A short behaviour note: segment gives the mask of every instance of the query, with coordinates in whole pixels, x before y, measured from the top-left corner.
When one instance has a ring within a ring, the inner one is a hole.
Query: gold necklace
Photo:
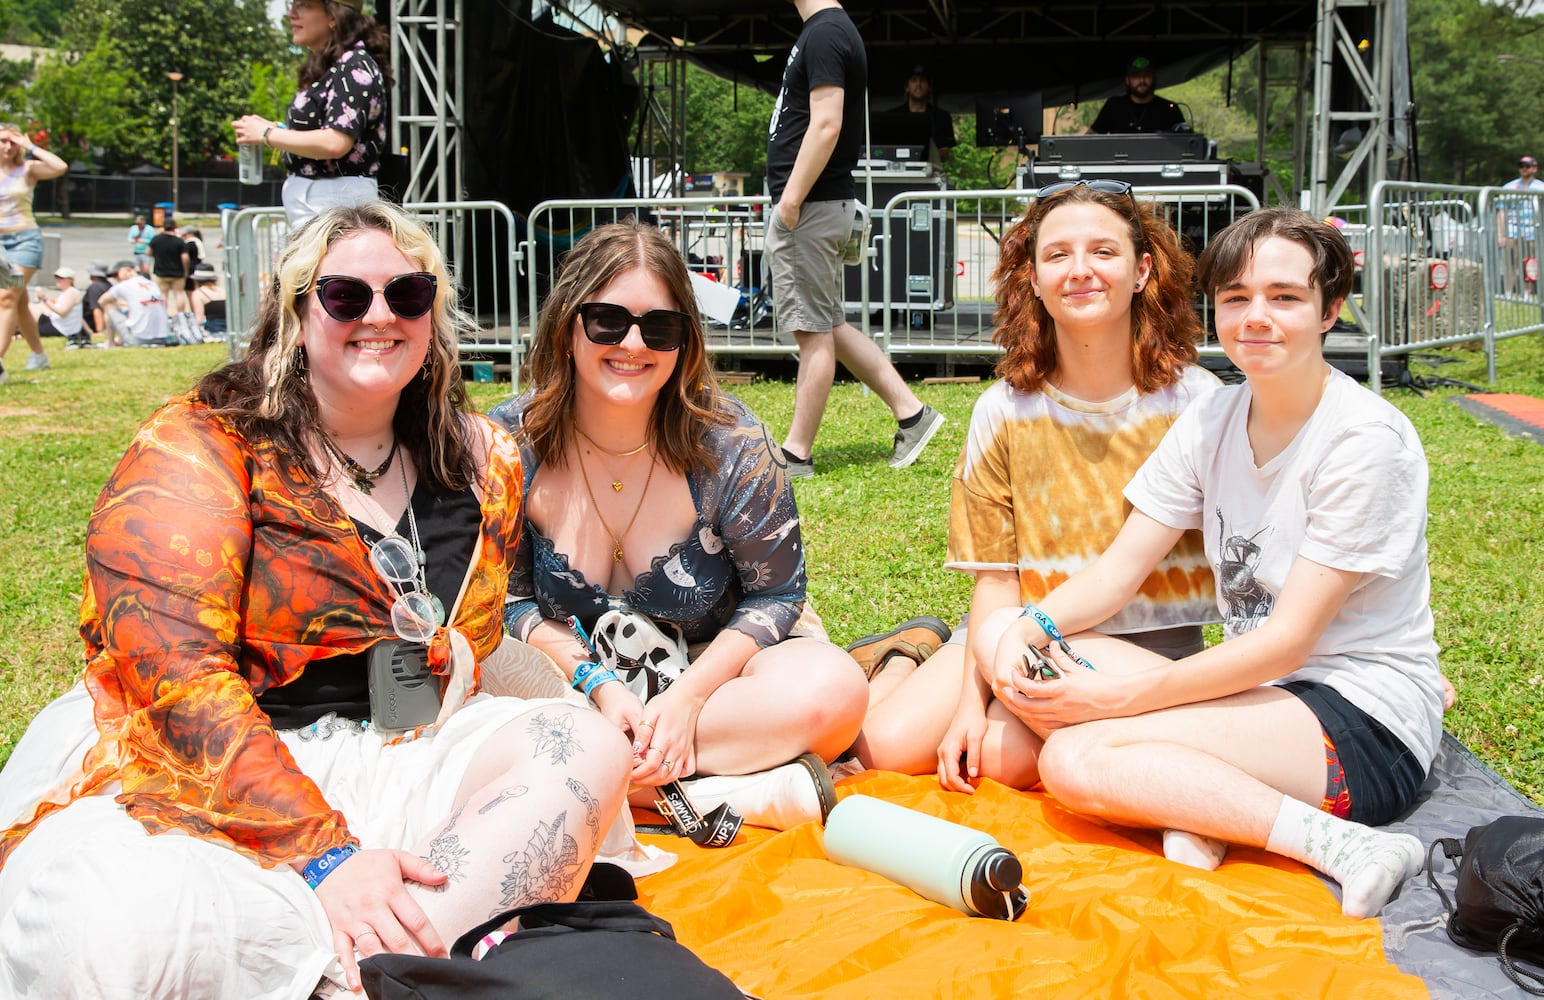
[[[640,514],[653,474],[655,463],[651,460],[649,470],[636,507],[630,520],[620,535],[614,532],[606,521],[595,498],[587,473],[582,455],[578,455],[581,474],[588,495],[597,516],[603,528],[611,538],[614,546],[612,555],[615,562],[620,564],[624,557],[622,538],[627,535]]]
[[[623,452],[613,452],[601,446],[592,438],[580,428],[576,421],[572,421],[573,429],[599,452],[613,458],[630,458],[638,454],[648,447],[649,442],[646,438],[644,443],[631,450]],[[614,492],[620,493],[623,489],[625,483],[614,472],[610,484]]]

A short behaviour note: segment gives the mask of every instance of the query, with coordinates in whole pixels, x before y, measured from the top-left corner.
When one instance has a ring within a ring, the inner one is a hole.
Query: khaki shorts
[[[797,226],[791,231],[783,225],[775,206],[770,212],[765,243],[765,255],[772,277],[773,300],[778,327],[785,332],[828,333],[845,321],[842,291],[843,248],[850,232],[857,209],[854,200],[807,202],[802,208]]]

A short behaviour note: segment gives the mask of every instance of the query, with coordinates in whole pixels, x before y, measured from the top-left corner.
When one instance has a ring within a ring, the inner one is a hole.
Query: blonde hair
[[[422,225],[398,207],[379,201],[359,206],[329,209],[292,233],[261,302],[247,356],[205,377],[198,386],[200,396],[236,421],[246,432],[257,432],[295,450],[295,457],[314,475],[308,454],[321,433],[316,403],[306,376],[307,355],[299,340],[307,311],[318,307],[312,294],[322,259],[337,241],[369,231],[382,231],[416,268],[434,275],[438,286],[429,314],[431,335],[423,369],[401,392],[393,422],[400,445],[410,453],[420,473],[445,491],[462,489],[472,481],[475,468],[468,431],[459,414],[471,411],[458,363],[460,334],[476,327],[454,302],[452,281],[440,249]]]

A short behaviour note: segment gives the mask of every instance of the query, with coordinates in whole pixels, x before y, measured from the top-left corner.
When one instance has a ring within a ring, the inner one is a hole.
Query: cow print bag
[[[689,664],[687,646],[681,631],[669,622],[659,623],[637,612],[613,610],[600,615],[592,634],[593,644],[603,666],[612,669],[626,686],[645,703],[668,688]]]

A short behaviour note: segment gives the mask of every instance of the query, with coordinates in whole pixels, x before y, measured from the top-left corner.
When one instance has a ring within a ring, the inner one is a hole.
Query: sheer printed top
[[[802,612],[806,587],[805,563],[796,505],[785,465],[767,429],[737,400],[728,401],[734,422],[709,429],[706,440],[716,459],[713,468],[689,470],[686,479],[697,516],[691,534],[651,561],[650,569],[636,577],[631,588],[612,596],[569,565],[568,557],[525,518],[509,586],[510,601],[505,610],[506,631],[521,639],[543,618],[561,621],[572,614],[588,628],[608,609],[630,610],[679,627],[689,643],[710,640],[725,628],[741,631],[763,648],[784,640]],[[540,461],[519,430],[526,395],[496,407],[488,416],[516,434],[520,444],[527,491]]]

